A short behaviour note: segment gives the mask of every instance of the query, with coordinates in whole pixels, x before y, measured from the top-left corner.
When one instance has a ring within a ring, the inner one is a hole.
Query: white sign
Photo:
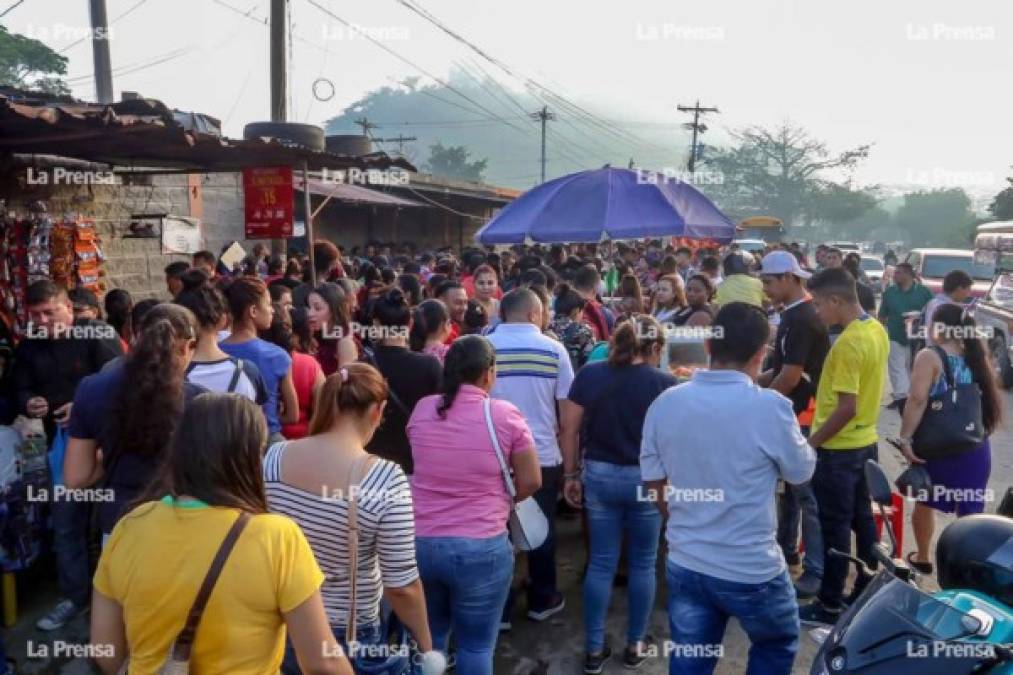
[[[168,215],[163,218],[162,229],[162,244],[163,254],[180,254],[191,255],[202,249],[204,245],[200,226],[200,222],[198,218]]]

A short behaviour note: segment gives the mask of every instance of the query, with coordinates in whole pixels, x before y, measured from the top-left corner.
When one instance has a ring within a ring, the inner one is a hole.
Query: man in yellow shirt
[[[741,302],[753,305],[762,309],[768,303],[760,280],[749,273],[749,268],[742,254],[737,252],[728,255],[723,262],[724,279],[718,287],[714,302],[715,305],[722,306],[734,302]]]
[[[816,395],[816,405],[810,443],[817,451],[817,466],[812,480],[825,547],[847,552],[851,550],[851,529],[856,531],[857,555],[872,567],[876,566],[871,554],[876,537],[864,467],[867,460],[877,458],[877,424],[884,387],[889,350],[888,336],[883,326],[860,307],[854,278],[842,268],[823,270],[809,281],[809,291],[820,319],[828,326],[843,326],[843,331],[833,345],[824,363]],[[849,563],[839,557],[827,556],[820,592],[817,601],[799,611],[802,624],[834,624],[844,608],[843,595]],[[856,580],[856,593],[860,591],[867,579]]]

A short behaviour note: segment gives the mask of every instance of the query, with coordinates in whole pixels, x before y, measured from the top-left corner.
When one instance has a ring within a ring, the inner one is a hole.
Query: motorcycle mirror
[[[870,496],[872,500],[884,506],[890,506],[892,503],[892,495],[889,481],[883,470],[875,461],[870,459],[866,461],[865,470],[865,475]]]

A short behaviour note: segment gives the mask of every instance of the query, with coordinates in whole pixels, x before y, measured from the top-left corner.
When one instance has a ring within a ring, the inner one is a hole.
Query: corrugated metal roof
[[[311,170],[356,168],[365,169],[384,169],[394,166],[414,171],[415,167],[402,158],[393,159],[381,152],[362,156],[343,155],[284,145],[272,140],[241,140],[185,129],[163,103],[154,99],[135,99],[104,105],[47,97],[43,94],[4,89],[0,93],[0,151],[64,156],[122,167],[152,167],[194,170],[198,172],[235,171],[254,166],[289,165],[299,167],[305,161]]]
[[[337,183],[309,178],[310,194],[327,197],[343,202],[362,203],[400,207],[420,207],[429,208],[429,205],[383,192],[356,185]],[[301,192],[303,183],[301,176],[294,176],[294,187]]]

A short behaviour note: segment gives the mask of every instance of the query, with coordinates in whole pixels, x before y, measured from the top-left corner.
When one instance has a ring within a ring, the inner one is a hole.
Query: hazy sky
[[[1011,69],[1013,65],[1013,3],[1008,0],[707,0],[627,0],[623,2],[560,0],[418,0],[426,10],[521,74],[548,85],[631,132],[669,130],[673,154],[634,152],[641,166],[662,166],[676,162],[686,141],[675,105],[697,100],[720,108],[705,139],[719,142],[725,129],[792,119],[838,150],[873,142],[872,155],[855,177],[861,183],[923,183],[927,188],[963,184],[976,193],[1000,190],[1013,162]],[[115,92],[134,89],[177,108],[201,111],[222,118],[227,135],[240,136],[243,124],[268,117],[268,27],[227,8],[231,6],[261,21],[268,16],[269,0],[145,0],[107,0],[110,19],[138,7],[111,26]],[[320,123],[368,91],[420,72],[344,28],[306,0],[291,0],[294,39],[292,71],[292,120]],[[439,76],[446,76],[456,62],[475,63],[479,57],[393,0],[314,0],[341,17],[364,28],[409,61]],[[35,35],[60,51],[69,46],[89,25],[87,0],[27,0],[2,19],[10,31]],[[74,95],[94,99],[90,42],[86,40],[67,49]],[[328,104],[314,100],[310,84],[320,76],[332,80],[336,93]],[[469,114],[448,104],[446,120],[469,118]],[[509,87],[522,85],[483,61]]]

